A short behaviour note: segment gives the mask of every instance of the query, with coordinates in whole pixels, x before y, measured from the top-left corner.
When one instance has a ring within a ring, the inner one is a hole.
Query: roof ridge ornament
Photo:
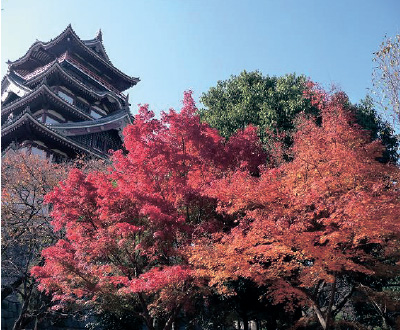
[[[100,28],[97,33],[96,35],[96,39],[100,40],[101,42],[103,40],[102,35],[102,33],[101,28]]]

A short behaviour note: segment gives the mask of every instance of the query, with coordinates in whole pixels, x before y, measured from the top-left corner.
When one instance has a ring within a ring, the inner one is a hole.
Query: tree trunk
[[[171,330],[176,319],[180,311],[182,306],[180,305],[175,308],[175,309],[171,314],[169,318],[164,327],[164,330]]]
[[[334,304],[334,300],[336,292],[336,288],[337,280],[336,275],[334,278],[334,282],[332,283],[331,294],[329,303],[328,308],[326,312],[326,330],[328,330],[331,328],[332,322],[332,309]]]
[[[337,280],[335,275],[334,280],[333,284],[332,282],[330,301],[329,299],[329,304],[326,311],[325,316],[323,314],[321,310],[318,306],[316,302],[313,300],[313,308],[321,325],[323,329],[324,330],[328,330],[331,328],[332,322],[332,309],[333,307],[336,290],[336,284]]]
[[[14,324],[13,329],[14,330],[20,330],[24,328],[25,320],[25,314],[27,310],[28,306],[27,301],[26,303],[25,299],[21,307],[21,311],[17,319]]]
[[[245,330],[249,330],[249,325],[248,318],[246,313],[243,313],[242,315],[243,323],[244,327],[242,328]]]
[[[137,293],[143,312],[142,314],[141,314],[143,318],[145,323],[147,326],[149,330],[155,330],[153,323],[153,319],[150,315],[148,311],[146,303],[144,298],[142,294],[141,293]]]
[[[327,329],[327,326],[326,321],[321,311],[318,306],[314,302],[313,308],[322,327],[325,330]]]

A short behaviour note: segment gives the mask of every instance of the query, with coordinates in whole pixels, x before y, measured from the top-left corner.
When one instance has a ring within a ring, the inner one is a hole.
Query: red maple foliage
[[[209,196],[218,199],[220,213],[235,216],[241,223],[227,235],[214,235],[214,244],[207,240],[198,242],[191,253],[190,261],[197,269],[197,275],[210,278],[210,285],[218,285],[222,292],[226,292],[225,282],[243,277],[251,279],[260,285],[268,285],[274,303],[285,303],[290,309],[297,304],[310,306],[324,330],[332,326],[332,318],[339,312],[353,292],[355,284],[341,285],[349,278],[354,282],[359,275],[379,278],[399,274],[400,240],[400,168],[393,164],[383,164],[375,160],[381,155],[383,148],[380,141],[371,141],[369,135],[354,123],[351,113],[346,110],[346,97],[342,92],[329,95],[310,83],[307,96],[320,110],[321,118],[300,118],[292,150],[293,160],[275,168],[264,168],[258,178],[244,171],[237,170],[214,182],[206,191]]]
[[[126,153],[122,151],[115,152],[112,157],[113,166],[108,173],[92,172],[86,175],[77,169],[71,171],[67,180],[47,196],[47,201],[53,205],[52,217],[55,230],[65,230],[65,238],[41,253],[45,259],[45,266],[32,268],[32,273],[39,281],[42,289],[53,293],[53,297],[63,306],[74,303],[111,310],[126,310],[139,315],[150,329],[155,329],[155,318],[159,328],[170,329],[178,313],[190,303],[192,291],[193,273],[189,267],[184,252],[194,239],[219,231],[224,225],[224,219],[216,213],[217,199],[204,194],[205,187],[228,171],[238,169],[256,174],[259,166],[266,158],[254,128],[249,127],[227,142],[206,124],[200,122],[191,93],[187,92],[184,97],[183,107],[180,113],[171,110],[156,120],[147,106],[142,106],[132,125],[124,130]]]
[[[113,166],[107,173],[71,171],[68,179],[47,197],[53,208],[53,225],[55,229],[65,231],[65,238],[43,252],[45,265],[31,269],[45,291],[51,292],[61,305],[75,303],[111,310],[125,310],[139,315],[150,329],[157,327],[170,329],[179,312],[190,305],[198,279],[205,278],[222,289],[227,281],[242,277],[269,287],[271,299],[292,308],[296,305],[310,306],[324,329],[331,327],[333,318],[347,302],[359,277],[381,278],[399,273],[400,207],[400,169],[395,164],[381,164],[376,160],[384,150],[380,141],[371,141],[367,132],[355,125],[351,114],[346,108],[346,96],[342,93],[328,95],[311,84],[307,95],[320,110],[320,118],[300,118],[290,161],[275,167],[265,166],[268,162],[254,127],[248,127],[226,141],[199,119],[190,91],[185,94],[184,105],[180,114],[172,110],[156,120],[146,105],[142,107],[133,124],[125,129],[125,152],[119,151],[112,155]],[[278,147],[275,154],[270,159],[281,159]],[[226,234],[225,230],[233,227],[233,219],[238,225]]]

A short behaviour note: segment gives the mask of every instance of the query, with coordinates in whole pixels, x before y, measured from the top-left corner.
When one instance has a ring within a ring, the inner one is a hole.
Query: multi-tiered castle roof
[[[101,31],[92,40],[81,40],[69,25],[60,35],[48,42],[36,41],[21,58],[8,63],[8,71],[1,83],[2,152],[13,145],[31,152],[58,159],[72,158],[78,155],[86,155],[98,158],[106,158],[110,149],[116,150],[122,146],[121,131],[131,120],[128,97],[122,93],[138,83],[139,79],[127,75],[116,68],[111,62],[104,48]]]

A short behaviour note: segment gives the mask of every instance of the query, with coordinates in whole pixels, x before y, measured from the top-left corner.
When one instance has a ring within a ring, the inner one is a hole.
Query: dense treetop
[[[258,133],[267,149],[271,149],[276,139],[283,141],[286,146],[290,146],[293,142],[293,134],[297,127],[296,118],[300,113],[320,117],[320,110],[307,99],[302,96],[307,88],[307,78],[302,75],[288,74],[280,77],[263,75],[258,71],[249,72],[244,71],[237,76],[232,76],[228,80],[220,81],[200,98],[205,107],[199,111],[203,121],[207,122],[210,126],[217,129],[222,136],[228,138],[238,130],[243,128],[250,124],[259,128]],[[362,127],[369,131],[373,139],[380,138],[386,148],[380,160],[384,162],[397,160],[398,141],[394,135],[392,127],[380,117],[375,109],[372,99],[368,96],[356,105],[352,105],[346,96],[343,104],[355,115],[356,122]]]
[[[301,112],[316,114],[317,110],[309,101],[302,96],[305,89],[306,77],[293,74],[289,74],[281,77],[269,76],[264,76],[258,71],[250,72],[244,71],[237,76],[233,76],[229,79],[224,81],[218,81],[217,86],[210,88],[208,92],[203,94],[200,100],[204,104],[206,108],[199,111],[202,119],[218,130],[222,136],[229,137],[239,129],[243,129],[250,124],[260,127],[260,134],[263,135],[266,130],[278,131],[289,131],[293,129],[295,116]]]

